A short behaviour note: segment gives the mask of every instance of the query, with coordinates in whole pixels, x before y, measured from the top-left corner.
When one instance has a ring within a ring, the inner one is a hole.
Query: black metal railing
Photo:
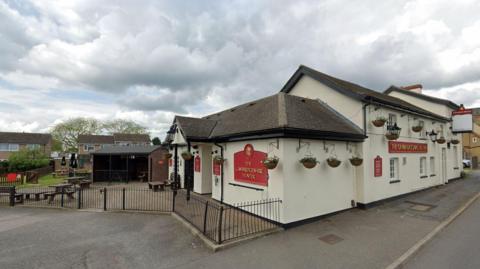
[[[279,227],[281,207],[282,200],[278,199],[269,199],[257,201],[246,202],[232,205],[223,204],[193,194],[188,200],[185,191],[179,191],[174,199],[174,212],[176,213],[191,224],[208,238],[213,241],[220,244],[228,241],[258,233],[265,232]]]
[[[0,189],[0,204],[14,206],[19,205],[28,206],[61,208],[82,209],[115,210],[147,211],[170,212],[173,210],[173,192],[169,190],[158,192],[154,192],[146,188],[124,187],[97,187],[81,188],[73,185],[62,187],[35,187],[29,188],[1,187],[4,188],[11,188],[13,192]],[[16,199],[12,205],[11,201],[12,194]]]

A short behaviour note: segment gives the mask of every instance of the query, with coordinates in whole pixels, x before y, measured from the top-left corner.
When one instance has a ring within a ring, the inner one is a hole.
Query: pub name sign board
[[[267,156],[267,153],[255,151],[251,144],[247,144],[242,151],[236,152],[234,155],[234,177],[235,181],[258,185],[264,186],[268,186],[268,171],[265,167],[262,162]]]
[[[389,153],[427,153],[428,151],[428,144],[424,143],[403,142],[391,141],[389,141],[388,147]]]

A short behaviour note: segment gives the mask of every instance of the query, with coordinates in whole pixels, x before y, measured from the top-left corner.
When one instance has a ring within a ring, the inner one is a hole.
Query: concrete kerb
[[[171,215],[180,222],[191,231],[191,233],[201,239],[208,248],[214,252],[232,247],[245,242],[271,234],[279,232],[285,230],[282,228],[276,228],[259,233],[253,234],[252,235],[243,237],[239,239],[221,244],[217,244],[213,242],[213,241],[209,239],[201,232],[191,224],[174,212],[172,212]]]
[[[397,269],[402,268],[403,265],[411,258],[424,246],[431,240],[446,227],[451,223],[458,217],[477,200],[480,196],[480,192],[479,192],[468,200],[468,201],[453,213],[446,219],[442,222],[433,230],[420,240],[413,246],[409,249],[401,256],[391,264],[385,268],[387,269]]]

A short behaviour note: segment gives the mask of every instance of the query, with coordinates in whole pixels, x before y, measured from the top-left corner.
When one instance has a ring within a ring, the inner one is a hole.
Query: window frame
[[[430,177],[436,176],[436,169],[435,158],[434,156],[430,156]]]
[[[424,178],[428,177],[427,174],[427,158],[426,156],[422,156],[421,158],[420,156],[420,164],[419,168],[420,178]]]
[[[394,157],[389,159],[389,177],[390,183],[393,183],[400,182],[399,175],[400,171],[399,166],[399,159],[398,157]]]

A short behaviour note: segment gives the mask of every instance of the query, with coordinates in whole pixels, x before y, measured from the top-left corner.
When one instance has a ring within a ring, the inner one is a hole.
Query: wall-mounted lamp
[[[427,131],[427,133],[429,136],[431,140],[431,141],[435,143],[437,139],[437,135],[438,135],[432,128],[432,130],[429,134]]]

